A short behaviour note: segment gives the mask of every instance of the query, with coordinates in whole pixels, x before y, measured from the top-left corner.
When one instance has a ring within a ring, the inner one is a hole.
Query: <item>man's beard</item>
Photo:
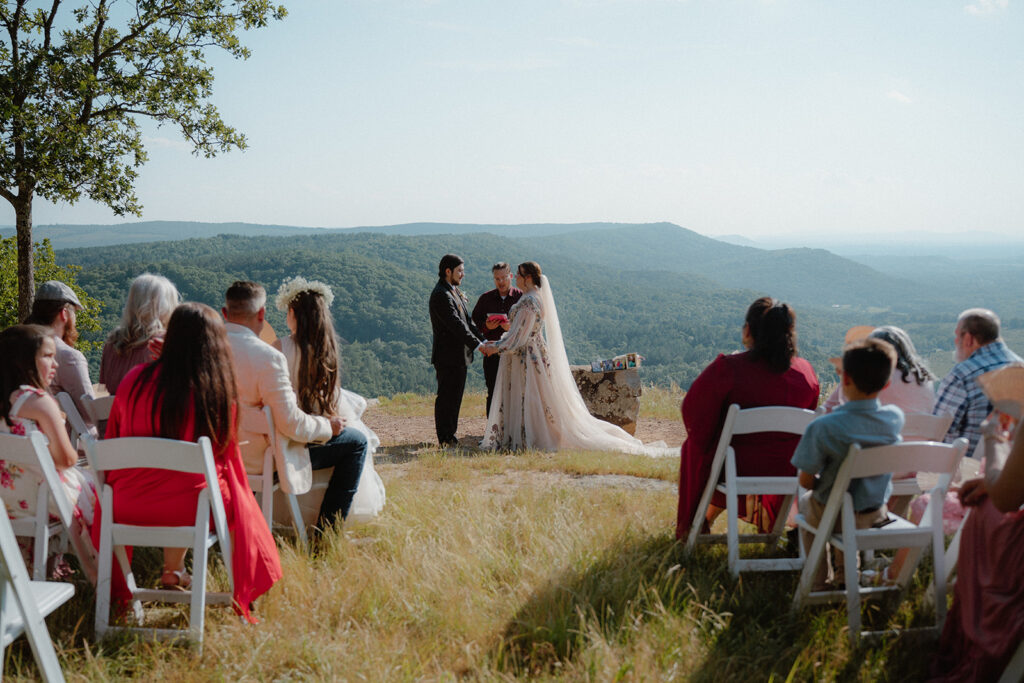
[[[69,321],[65,326],[61,338],[68,346],[74,346],[79,337],[79,333],[75,324],[73,321]]]

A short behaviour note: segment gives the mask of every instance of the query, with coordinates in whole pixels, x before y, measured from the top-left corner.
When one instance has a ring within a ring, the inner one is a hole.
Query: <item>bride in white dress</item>
[[[510,310],[510,328],[498,341],[484,344],[483,352],[501,354],[488,421],[481,447],[485,449],[515,450],[528,448],[551,451],[563,449],[616,451],[647,455],[675,455],[677,451],[658,444],[645,445],[619,427],[590,415],[570,371],[550,283],[536,262],[529,261],[519,265],[516,272],[517,285],[525,294]]]

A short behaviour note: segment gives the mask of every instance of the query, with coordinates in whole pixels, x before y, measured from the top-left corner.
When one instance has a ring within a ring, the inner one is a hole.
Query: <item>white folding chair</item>
[[[959,439],[953,444],[926,442],[906,442],[864,449],[854,443],[839,470],[818,527],[810,525],[802,514],[797,516],[797,525],[815,536],[810,549],[806,549],[806,559],[793,602],[794,610],[806,605],[846,599],[850,638],[855,644],[860,637],[873,634],[861,632],[861,599],[903,589],[916,569],[923,550],[931,545],[937,586],[936,625],[940,628],[946,612],[945,554],[942,521],[943,498],[957,466],[967,447],[967,439]],[[918,525],[889,512],[887,524],[878,528],[856,529],[852,497],[847,490],[852,479],[890,473],[893,469],[939,474],[936,486],[930,490],[930,502]],[[863,549],[911,548],[910,555],[902,567],[895,586],[860,587],[858,579],[857,553]],[[817,567],[824,561],[827,542],[844,552],[846,590],[811,591]],[[841,514],[843,530],[838,534],[833,531]]]
[[[44,618],[75,595],[74,585],[70,583],[39,581],[30,581],[8,516],[4,513],[0,518],[0,593],[0,667],[4,658],[4,651],[11,642],[24,633],[28,639],[43,681],[63,681],[64,679]]]
[[[12,519],[11,525],[16,535],[33,539],[33,580],[42,580],[46,579],[46,568],[50,539],[58,536],[61,544],[72,536],[73,512],[46,444],[45,436],[38,432],[33,432],[26,437],[0,433],[0,457],[12,463],[16,463],[42,475],[37,491],[35,509],[32,516]],[[95,582],[96,574],[95,556],[91,548],[75,539],[74,548],[83,570],[91,582]],[[57,510],[57,521],[50,521],[49,504],[51,497]]]
[[[80,399],[94,425],[99,429],[109,418],[114,400],[114,395],[109,395],[100,397],[96,397],[88,394],[83,394]],[[98,431],[98,438],[103,438],[103,433]]]
[[[942,442],[952,422],[953,416],[948,414],[936,415],[917,413],[906,413],[904,425],[901,435],[903,441],[929,441]],[[893,478],[893,496],[914,496],[923,493],[916,476]]]
[[[785,406],[774,406],[742,409],[736,404],[731,404],[727,412],[707,483],[697,508],[687,541],[687,549],[692,550],[697,543],[728,543],[728,567],[735,578],[744,570],[773,571],[798,571],[804,562],[802,558],[779,558],[739,559],[739,543],[776,543],[783,532],[788,513],[798,489],[797,475],[776,477],[737,477],[735,452],[731,445],[732,438],[737,435],[771,432],[778,432],[801,435],[815,416],[814,411]],[[740,495],[781,495],[786,497],[771,534],[738,534],[738,501]],[[712,496],[716,490],[726,494],[727,534],[700,534]],[[725,469],[725,482],[720,484],[723,465]]]
[[[102,513],[96,597],[95,631],[98,639],[116,628],[164,639],[187,637],[202,647],[204,616],[204,604],[231,604],[232,592],[216,593],[207,591],[207,561],[209,548],[218,543],[229,582],[233,586],[230,537],[209,438],[201,437],[197,443],[149,437],[125,437],[100,441],[90,440],[91,461],[98,474],[128,468],[147,468],[205,475],[207,486],[199,493],[194,524],[179,527],[129,525],[114,522],[113,489],[104,484],[101,505]],[[116,550],[134,602],[147,601],[190,604],[188,630],[148,629],[112,627],[109,623],[112,559]],[[151,590],[138,588],[124,552],[124,546],[168,547],[190,547],[193,551],[193,579],[191,590]],[[214,531],[210,531],[210,515],[214,520]]]
[[[1024,679],[1024,641],[1018,647],[1003,673],[999,678],[998,683],[1021,683]]]
[[[257,474],[248,474],[249,487],[260,496],[262,513],[269,527],[273,531],[273,507],[274,493],[280,488],[279,484],[274,482],[275,462],[274,455],[280,447],[280,437],[275,427],[272,411],[269,406],[265,406],[263,410],[266,417],[270,447],[265,453],[262,472]],[[308,540],[304,521],[295,494],[285,493],[296,533],[302,547],[306,547]]]
[[[70,432],[69,436],[73,447],[77,449],[82,447],[80,444],[80,439],[91,433],[88,425],[74,403],[69,393],[63,391],[58,393],[56,397],[60,406],[66,417],[66,422],[70,428]]]

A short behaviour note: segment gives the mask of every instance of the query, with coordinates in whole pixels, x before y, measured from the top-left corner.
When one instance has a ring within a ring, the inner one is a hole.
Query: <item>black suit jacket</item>
[[[465,304],[451,286],[444,279],[439,279],[429,298],[429,310],[433,334],[431,363],[436,366],[467,366],[472,363],[474,350],[483,341],[483,337],[470,317]]]

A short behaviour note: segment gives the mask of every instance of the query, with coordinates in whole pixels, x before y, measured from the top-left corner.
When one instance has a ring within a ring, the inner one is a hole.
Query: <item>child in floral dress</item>
[[[87,574],[94,576],[93,551],[88,535],[98,503],[96,484],[92,474],[77,467],[78,456],[68,437],[57,402],[46,391],[57,370],[55,343],[48,329],[35,325],[17,325],[0,332],[0,356],[4,361],[0,366],[0,431],[25,436],[32,432],[41,432],[47,441],[48,449],[63,484],[62,491],[51,492],[51,520],[55,520],[56,507],[52,495],[66,495],[72,504],[73,516],[71,540]],[[0,454],[0,494],[10,518],[29,517],[35,514],[38,488],[43,478],[40,470],[6,462]]]

